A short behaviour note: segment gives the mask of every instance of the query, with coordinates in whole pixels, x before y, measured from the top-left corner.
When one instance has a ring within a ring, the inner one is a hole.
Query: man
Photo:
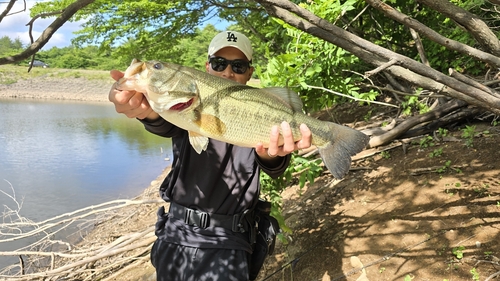
[[[285,141],[282,146],[278,146],[280,131],[277,125],[270,130],[270,145],[266,150],[260,142],[253,148],[244,148],[210,139],[207,149],[200,154],[196,153],[189,143],[187,131],[181,129],[166,121],[153,111],[142,93],[123,91],[113,88],[109,94],[109,100],[115,104],[116,111],[140,120],[148,131],[161,136],[172,138],[173,160],[172,169],[160,188],[160,196],[171,205],[168,212],[160,208],[155,232],[158,238],[152,248],[151,260],[156,269],[157,279],[162,281],[241,280],[249,280],[250,267],[249,258],[252,251],[252,218],[248,217],[258,201],[260,191],[259,174],[261,170],[273,177],[281,175],[289,165],[290,153],[299,148],[303,149],[311,146],[311,133],[305,124],[301,126],[302,139],[295,143],[289,124],[284,121],[281,125],[281,133]],[[234,31],[226,31],[215,36],[209,45],[207,62],[205,66],[208,73],[244,84],[248,82],[254,70],[251,65],[253,52],[250,41],[245,35]],[[116,81],[124,75],[118,71],[112,71],[111,75]]]

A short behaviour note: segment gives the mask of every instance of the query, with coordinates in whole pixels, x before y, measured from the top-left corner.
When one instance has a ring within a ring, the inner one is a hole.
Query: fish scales
[[[300,139],[300,132],[297,128],[292,109],[278,102],[273,98],[268,95],[263,95],[258,91],[254,91],[253,88],[248,88],[241,92],[233,92],[229,95],[222,93],[219,98],[216,94],[208,96],[200,106],[204,112],[218,116],[221,121],[229,127],[223,136],[229,139],[240,140],[244,140],[244,143],[235,143],[238,145],[247,145],[248,142],[255,143],[262,142],[267,147],[270,134],[270,130],[273,125],[278,125],[285,121],[290,122],[296,140]],[[235,122],[235,120],[252,120],[252,122]],[[269,126],[256,126],[256,124],[264,124]],[[256,97],[258,102],[254,101]],[[253,96],[254,99],[248,98]],[[231,89],[223,89],[225,91]]]
[[[267,148],[270,137],[271,127],[285,121],[289,123],[296,142],[301,138],[299,124],[306,124],[312,133],[312,143],[317,146],[324,163],[333,176],[340,179],[348,172],[352,156],[364,149],[369,139],[366,135],[354,129],[331,122],[321,121],[302,113],[302,104],[297,94],[282,88],[269,88],[259,89],[244,85],[187,67],[156,61],[142,62],[135,59],[125,72],[125,76],[118,83],[123,90],[134,90],[144,93],[153,109],[166,120],[188,131],[191,144],[198,153],[202,153],[207,147],[208,137],[244,147],[253,147],[260,142]],[[280,145],[284,140],[280,135]]]

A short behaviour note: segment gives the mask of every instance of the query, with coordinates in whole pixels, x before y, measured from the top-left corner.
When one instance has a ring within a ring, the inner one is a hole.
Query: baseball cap
[[[240,50],[246,56],[249,61],[252,61],[253,50],[249,39],[243,34],[239,32],[235,31],[225,31],[218,34],[214,37],[210,43],[208,50],[208,55],[211,56],[220,50],[226,47],[234,47]]]

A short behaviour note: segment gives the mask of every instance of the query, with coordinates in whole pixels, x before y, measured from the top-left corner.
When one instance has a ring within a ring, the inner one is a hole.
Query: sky
[[[23,12],[24,6],[22,1],[16,1],[16,2],[10,12],[15,14],[7,16],[0,23],[0,38],[6,36],[14,40],[18,37],[25,45],[30,43],[29,34],[29,27],[25,25],[31,20],[29,13],[29,9],[37,2],[41,2],[40,0],[36,1],[32,0],[26,0],[27,6],[26,11]],[[59,28],[44,47],[43,50],[47,50],[53,47],[65,47],[71,45],[71,39],[75,37],[75,36],[72,32],[79,30],[82,22],[66,22],[63,26]],[[37,19],[34,24],[32,33],[35,41],[43,31],[55,18],[49,18],[47,19]],[[7,4],[5,0],[0,3],[0,12],[3,12]]]
[[[26,45],[30,44],[29,33],[29,27],[25,25],[31,20],[29,13],[29,9],[37,2],[43,2],[40,0],[26,0],[27,6],[26,11],[23,12],[24,6],[22,1],[17,1],[11,11],[11,13],[15,13],[4,18],[0,24],[0,38],[6,36],[14,40],[18,38]],[[55,46],[55,47],[62,48],[71,45],[71,40],[76,36],[72,33],[79,30],[84,22],[67,22],[55,32],[47,44],[41,50],[47,50]],[[47,26],[54,20],[54,17],[46,19],[37,19],[33,27],[33,39],[36,40]],[[223,22],[219,19],[212,19],[209,22],[221,30],[225,28],[229,25],[227,22]],[[7,5],[7,1],[0,1],[0,13],[3,12]]]

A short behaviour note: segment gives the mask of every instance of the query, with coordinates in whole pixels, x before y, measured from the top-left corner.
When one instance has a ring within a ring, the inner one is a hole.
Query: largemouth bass
[[[312,132],[312,143],[317,146],[324,163],[334,177],[341,178],[348,172],[352,156],[364,149],[368,142],[368,136],[354,129],[334,123],[317,120],[303,113],[300,97],[292,91],[284,88],[269,88],[259,89],[222,78],[194,69],[174,64],[157,61],[142,62],[134,59],[125,72],[124,77],[117,82],[121,90],[133,90],[144,93],[154,111],[167,121],[188,131],[190,143],[197,153],[202,153],[207,147],[209,138],[244,147],[253,147],[260,142],[268,148],[272,126],[279,125],[284,121],[289,123],[296,142],[301,139],[299,127],[302,123],[306,124]],[[280,135],[280,145],[284,138]]]

